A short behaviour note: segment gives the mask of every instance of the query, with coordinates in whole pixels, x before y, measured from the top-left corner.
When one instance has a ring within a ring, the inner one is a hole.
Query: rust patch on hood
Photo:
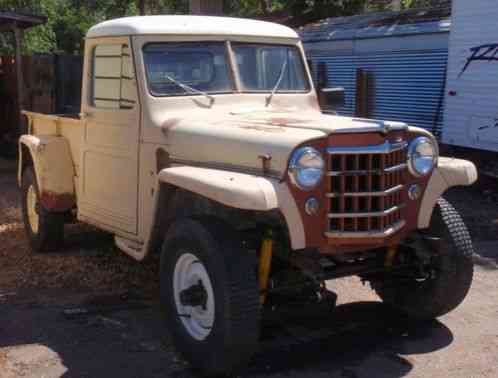
[[[301,124],[310,122],[310,120],[286,117],[273,117],[268,119],[268,124],[276,126],[286,126],[292,124]]]
[[[41,193],[40,200],[41,203],[44,208],[50,211],[61,212],[69,210],[74,206],[75,202],[75,198],[73,194],[65,193],[55,193],[51,191],[45,191]]]
[[[243,124],[239,126],[241,129],[254,130],[273,133],[285,132],[287,127],[299,128],[303,128],[308,126],[306,125],[314,121],[307,119],[296,118],[281,116],[282,117],[254,116],[248,116],[238,122]]]
[[[245,126],[239,126],[241,129],[252,130],[267,132],[272,133],[278,133],[285,132],[285,129],[281,127],[276,127],[274,126],[270,127],[263,125],[249,125]]]

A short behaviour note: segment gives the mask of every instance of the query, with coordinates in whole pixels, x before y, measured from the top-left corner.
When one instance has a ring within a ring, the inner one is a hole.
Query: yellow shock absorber
[[[269,278],[271,269],[271,265],[273,250],[273,234],[271,229],[268,229],[266,232],[262,242],[260,254],[259,259],[259,267],[258,272],[259,278],[260,300],[261,304],[264,304],[266,300]]]
[[[387,247],[387,250],[385,258],[384,267],[387,269],[391,269],[396,255],[397,249],[397,245],[391,245]]]

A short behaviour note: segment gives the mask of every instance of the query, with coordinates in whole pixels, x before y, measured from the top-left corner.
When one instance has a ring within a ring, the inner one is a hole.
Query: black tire
[[[397,286],[396,281],[387,288],[383,286],[382,282],[374,282],[373,286],[383,301],[410,316],[420,319],[433,319],[443,315],[453,310],[464,300],[470,289],[473,277],[473,246],[469,232],[459,214],[449,202],[440,197],[434,210],[429,229],[425,231],[429,236],[441,238],[439,248],[427,246],[433,254],[433,264],[435,276],[422,282],[401,283]]]
[[[32,166],[28,166],[23,171],[21,191],[22,198],[21,198],[23,221],[26,234],[28,238],[31,249],[35,252],[45,252],[58,249],[62,245],[64,237],[64,213],[51,212],[45,209],[41,204],[38,186],[35,174]],[[38,225],[38,229],[34,230],[30,223],[28,213],[28,191],[32,185],[36,194],[37,201]]]
[[[256,258],[243,249],[236,232],[222,222],[210,219],[196,220],[187,218],[178,221],[169,228],[162,247],[160,277],[161,307],[177,348],[195,368],[207,375],[213,376],[234,373],[247,364],[256,349],[259,336],[260,311],[258,287],[256,276]],[[197,340],[187,330],[178,314],[174,297],[173,278],[177,261],[188,252],[192,254],[204,265],[211,281],[214,295],[214,321],[209,334],[202,340]]]

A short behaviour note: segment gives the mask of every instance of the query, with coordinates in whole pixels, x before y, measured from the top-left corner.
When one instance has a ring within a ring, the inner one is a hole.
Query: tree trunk
[[[223,15],[223,0],[189,0],[189,6],[191,14],[204,15]]]
[[[138,4],[139,12],[140,15],[145,15],[145,0],[138,0]]]
[[[393,0],[391,4],[391,9],[394,11],[401,11],[401,0]]]
[[[260,6],[264,15],[267,15],[269,11],[269,1],[265,0],[260,0]]]

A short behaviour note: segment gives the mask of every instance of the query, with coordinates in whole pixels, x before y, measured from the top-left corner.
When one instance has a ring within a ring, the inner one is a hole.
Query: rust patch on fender
[[[48,210],[57,212],[61,212],[69,210],[73,207],[75,203],[75,199],[73,194],[65,193],[55,193],[51,191],[43,191],[40,197],[40,201],[43,207]]]
[[[308,101],[312,108],[316,110],[321,111],[321,107],[319,103],[318,98],[317,96],[310,96]]]
[[[176,126],[180,123],[182,119],[180,118],[171,118],[167,120],[161,125],[161,129],[166,136],[171,129]]]

